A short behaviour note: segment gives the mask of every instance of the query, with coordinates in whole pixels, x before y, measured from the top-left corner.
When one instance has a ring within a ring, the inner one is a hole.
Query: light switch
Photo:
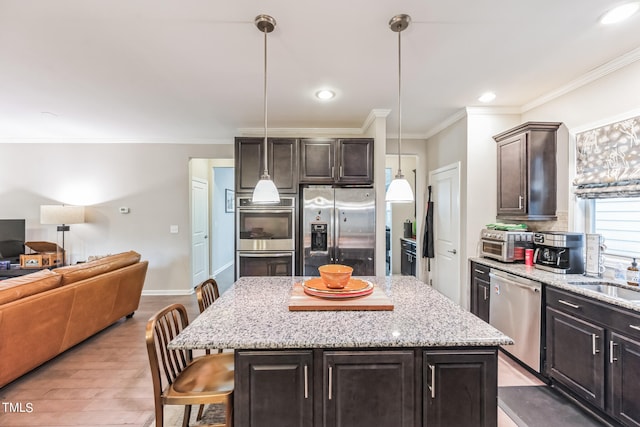
[[[179,228],[178,225],[170,225],[170,233],[175,234],[177,234],[179,232]]]

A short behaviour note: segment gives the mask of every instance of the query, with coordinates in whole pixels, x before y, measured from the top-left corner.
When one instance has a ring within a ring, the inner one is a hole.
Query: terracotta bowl
[[[335,264],[329,264],[318,267],[318,269],[322,279],[328,288],[336,289],[340,289],[345,287],[349,281],[353,272],[353,268],[345,265]]]

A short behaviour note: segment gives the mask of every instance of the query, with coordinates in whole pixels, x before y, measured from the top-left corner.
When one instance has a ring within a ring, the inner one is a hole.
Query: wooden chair
[[[220,297],[219,293],[219,289],[217,283],[214,279],[210,278],[197,285],[195,290],[199,308],[200,312],[201,313],[208,307],[212,304]]]
[[[217,404],[225,404],[225,423],[216,426],[232,427],[233,421],[234,353],[209,354],[193,359],[191,350],[176,350],[168,349],[169,342],[183,330],[189,323],[185,307],[179,304],[173,304],[160,311],[149,319],[146,330],[146,342],[153,382],[156,420],[156,427],[162,427],[164,405],[184,405],[185,409],[183,427],[188,426],[192,405]]]

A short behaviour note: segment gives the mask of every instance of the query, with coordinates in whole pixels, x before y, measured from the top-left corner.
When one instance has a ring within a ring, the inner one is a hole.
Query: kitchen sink
[[[628,288],[615,283],[607,282],[569,282],[566,284],[573,286],[607,295],[608,296],[628,301],[634,303],[640,304],[640,289],[637,290]]]

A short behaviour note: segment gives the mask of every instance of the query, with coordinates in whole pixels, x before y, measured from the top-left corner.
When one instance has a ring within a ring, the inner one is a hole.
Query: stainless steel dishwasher
[[[503,346],[503,349],[536,371],[540,372],[541,307],[541,283],[498,270],[491,269],[490,274],[491,293],[490,298],[490,324],[514,340],[514,345]]]

